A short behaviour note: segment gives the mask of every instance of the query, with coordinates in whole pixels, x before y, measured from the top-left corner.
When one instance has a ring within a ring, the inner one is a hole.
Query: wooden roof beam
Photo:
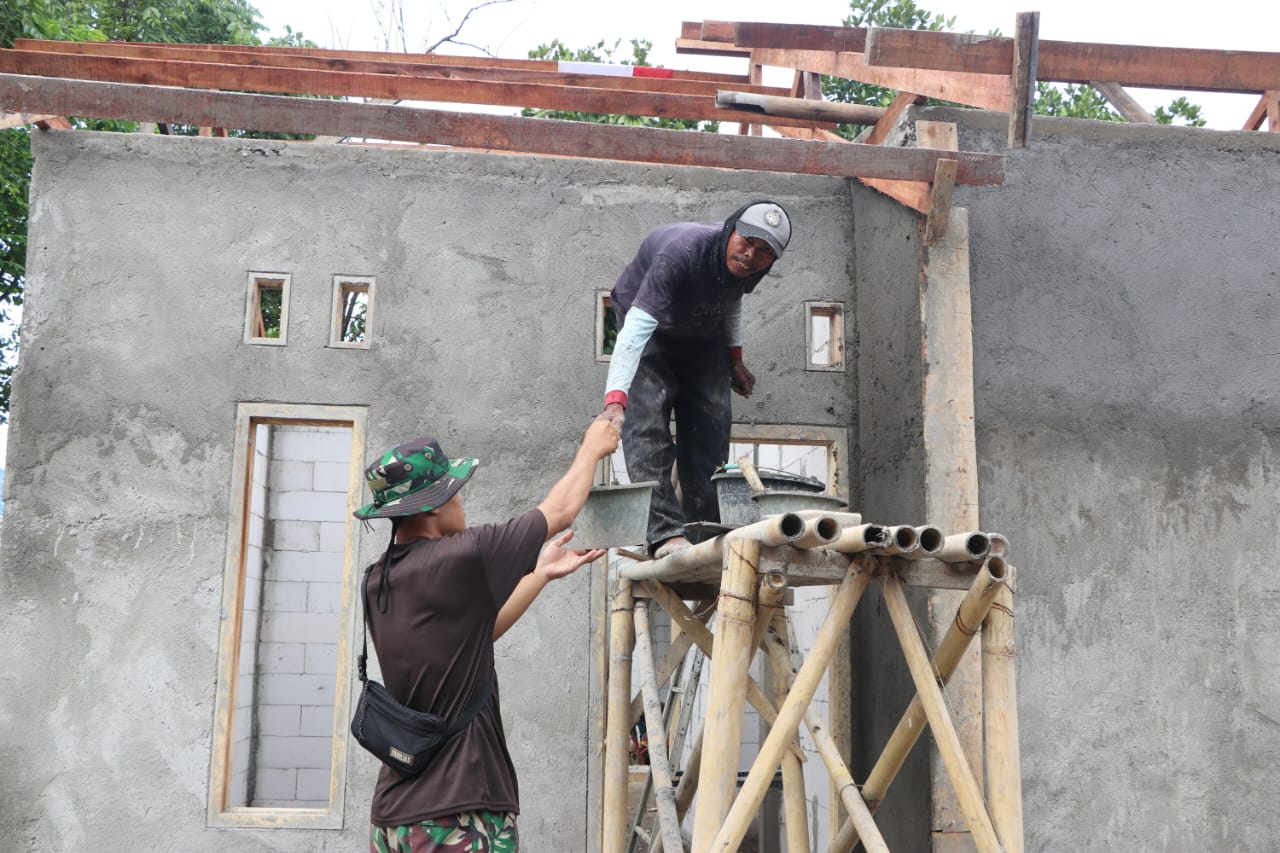
[[[435,79],[401,75],[355,73],[111,57],[49,54],[41,52],[0,50],[0,72],[6,73],[179,87],[328,96],[353,96],[369,98],[475,104],[701,120],[752,121],[759,117],[752,112],[728,112],[716,109],[713,89],[703,96],[499,81]],[[779,123],[818,126],[811,121],[779,117]]]
[[[946,73],[937,71],[866,65],[862,53],[772,48],[753,48],[754,60],[764,65],[805,70],[902,91],[907,91],[954,103],[1004,112],[1008,110],[1011,88],[1009,73],[997,74]]]
[[[939,158],[957,160],[957,184],[995,185],[1002,183],[1004,158],[999,155],[828,143],[462,113],[335,101],[0,74],[0,111],[50,113],[138,121],[160,121],[198,126],[370,138],[469,147],[481,150],[818,175],[926,180],[933,176]]]
[[[1280,88],[1280,53],[1174,48],[1051,41],[1041,40],[1038,44],[1038,80],[1071,83],[1089,83],[1096,80],[1113,81],[1126,86],[1207,91],[1257,93]],[[866,61],[869,65],[919,68],[976,73],[1006,73],[1013,65],[1013,39],[975,35],[872,27],[867,36]]]
[[[1030,133],[1036,90],[1039,34],[1039,12],[1018,13],[1016,20],[1014,47],[1011,66],[1012,88],[1008,110],[1009,120],[1007,141],[1010,148],[1025,147]]]
[[[13,49],[39,52],[189,61],[371,73],[398,73],[429,74],[431,69],[444,69],[452,75],[491,79],[515,79],[521,73],[561,74],[562,64],[555,61],[507,59],[426,54],[408,55],[388,53],[374,54],[372,59],[347,56],[349,52],[278,48],[267,49],[253,46],[219,46],[227,49],[212,50],[206,45],[125,43],[121,42],[66,42],[16,38]],[[657,84],[662,82],[679,81],[694,83],[742,85],[747,83],[747,75],[740,75],[636,66],[661,75],[610,78],[625,82]],[[589,63],[573,63],[579,67]]]

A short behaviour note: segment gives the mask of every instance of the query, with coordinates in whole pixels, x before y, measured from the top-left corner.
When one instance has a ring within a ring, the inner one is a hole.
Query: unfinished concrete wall
[[[367,412],[366,458],[415,433],[435,433],[448,452],[478,455],[483,465],[466,492],[472,521],[500,520],[537,502],[563,471],[587,422],[599,410],[606,366],[594,358],[595,290],[608,289],[648,228],[673,219],[719,219],[751,196],[774,196],[793,213],[792,249],[745,306],[747,360],[760,379],[751,402],[735,401],[739,421],[855,428],[855,373],[805,372],[803,301],[849,301],[852,227],[847,181],[583,161],[277,143],[76,133],[37,134],[23,358],[14,384],[0,614],[0,835],[25,848],[69,849],[109,837],[140,847],[165,847],[177,836],[192,851],[358,849],[364,842],[375,763],[353,744],[335,829],[206,829],[221,613],[238,403],[341,405]],[[601,582],[586,570],[552,587],[498,647],[504,714],[522,784],[522,835],[528,852],[586,850],[591,584]],[[253,271],[291,275],[286,346],[245,344],[246,278]],[[368,349],[329,347],[334,275],[374,278]],[[385,545],[386,525],[358,537],[361,564]]]
[[[1029,148],[1009,152],[1004,187],[958,191],[955,202],[970,209],[977,427],[983,525],[1011,536],[1018,575],[1016,634],[1028,850],[1272,850],[1280,824],[1274,804],[1280,785],[1280,620],[1275,566],[1280,489],[1274,470],[1280,438],[1280,365],[1275,356],[1280,286],[1280,141],[1275,134],[1152,128],[1036,118]],[[1005,117],[931,109],[927,118],[961,121],[961,149],[1001,150]]]

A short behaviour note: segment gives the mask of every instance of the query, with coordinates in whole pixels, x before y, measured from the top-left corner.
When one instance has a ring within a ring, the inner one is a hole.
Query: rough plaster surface
[[[466,492],[471,520],[498,520],[536,503],[567,465],[582,430],[599,408],[606,367],[594,361],[594,290],[608,289],[647,229],[675,218],[719,219],[751,196],[771,195],[790,209],[796,230],[790,252],[745,305],[747,358],[758,377],[757,396],[736,408],[738,420],[855,427],[856,375],[803,372],[803,300],[852,301],[852,221],[847,180],[583,161],[76,132],[37,134],[22,363],[15,378],[0,582],[0,832],[7,849],[73,849],[119,839],[120,849],[181,847],[186,850],[352,850],[364,844],[375,762],[352,745],[342,830],[206,830],[205,823],[236,403],[242,401],[365,406],[369,414],[367,458],[412,434],[435,433],[449,452],[479,455],[483,465]],[[521,781],[526,852],[586,850],[591,575],[585,571],[550,588],[497,650],[510,743]],[[243,345],[246,281],[250,270],[292,273],[288,347]],[[375,276],[371,349],[327,348],[332,276]],[[385,524],[360,537],[362,564],[385,546]]]
[[[1011,562],[1019,567],[1016,627],[1027,850],[1139,851],[1272,850],[1280,827],[1280,623],[1276,520],[1280,510],[1276,467],[1280,438],[1280,377],[1274,335],[1280,315],[1280,142],[1275,134],[1136,127],[1036,118],[1029,148],[1009,153],[1004,187],[958,191],[955,202],[970,209],[975,375],[982,521],[1012,539]],[[1003,117],[930,109],[928,118],[962,121],[959,141],[965,150],[1000,149],[1006,132]]]

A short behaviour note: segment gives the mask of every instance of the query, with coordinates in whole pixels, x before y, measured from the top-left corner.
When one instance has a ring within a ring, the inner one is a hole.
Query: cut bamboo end
[[[810,548],[825,547],[834,543],[841,533],[841,526],[837,520],[829,515],[820,515],[801,519],[804,526],[801,534],[788,544],[798,548]]]
[[[990,543],[990,553],[999,556],[1007,556],[1009,542],[1006,537],[998,533],[987,533]]]
[[[837,540],[829,546],[831,550],[849,554],[858,553],[869,550],[882,548],[888,543],[888,529],[882,526],[873,524],[862,524],[857,526],[844,528]]]
[[[934,556],[941,561],[951,563],[977,562],[985,559],[992,550],[992,542],[990,537],[985,533],[973,531],[946,536],[942,546]]]
[[[886,541],[880,550],[885,554],[905,557],[909,557],[919,549],[919,538],[915,528],[907,525],[886,527]]]
[[[900,554],[903,558],[915,560],[930,558],[936,558],[937,553],[941,550],[945,537],[941,530],[933,525],[923,525],[912,528],[916,538],[916,546],[905,550]]]

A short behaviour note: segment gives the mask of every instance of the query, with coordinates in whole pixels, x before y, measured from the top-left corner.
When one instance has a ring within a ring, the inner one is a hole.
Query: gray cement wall
[[[970,210],[977,430],[983,525],[1009,535],[1018,576],[1019,689],[1028,850],[1141,851],[1272,850],[1280,830],[1280,619],[1276,560],[1280,494],[1275,469],[1280,437],[1280,369],[1274,340],[1280,313],[1280,139],[1274,134],[1152,128],[1036,118],[1029,148],[1009,152],[1004,186],[957,191],[956,203]],[[1006,117],[930,109],[925,118],[961,121],[961,149],[1002,150]]]
[[[275,142],[165,138],[76,132],[37,134],[22,362],[15,378],[0,582],[0,831],[7,849],[69,849],[118,841],[123,849],[180,845],[191,851],[357,849],[364,843],[375,762],[352,744],[342,830],[207,829],[206,814],[237,402],[277,402],[367,407],[367,458],[412,434],[435,433],[449,452],[479,455],[484,465],[466,492],[472,521],[498,520],[535,504],[563,471],[587,422],[599,409],[606,366],[594,361],[594,290],[608,289],[647,229],[673,219],[719,219],[750,196],[771,195],[790,209],[796,229],[791,251],[746,305],[747,359],[759,378],[756,396],[735,411],[739,421],[855,427],[856,374],[805,372],[803,300],[851,300],[852,216],[846,180],[568,160],[350,148]],[[505,717],[522,785],[522,832],[527,852],[586,850],[590,646],[589,571],[552,586],[498,648]],[[279,347],[243,345],[246,277],[254,269],[292,274],[288,345]],[[327,347],[333,274],[376,277],[369,350]],[[386,528],[359,537],[362,564],[384,547]]]

